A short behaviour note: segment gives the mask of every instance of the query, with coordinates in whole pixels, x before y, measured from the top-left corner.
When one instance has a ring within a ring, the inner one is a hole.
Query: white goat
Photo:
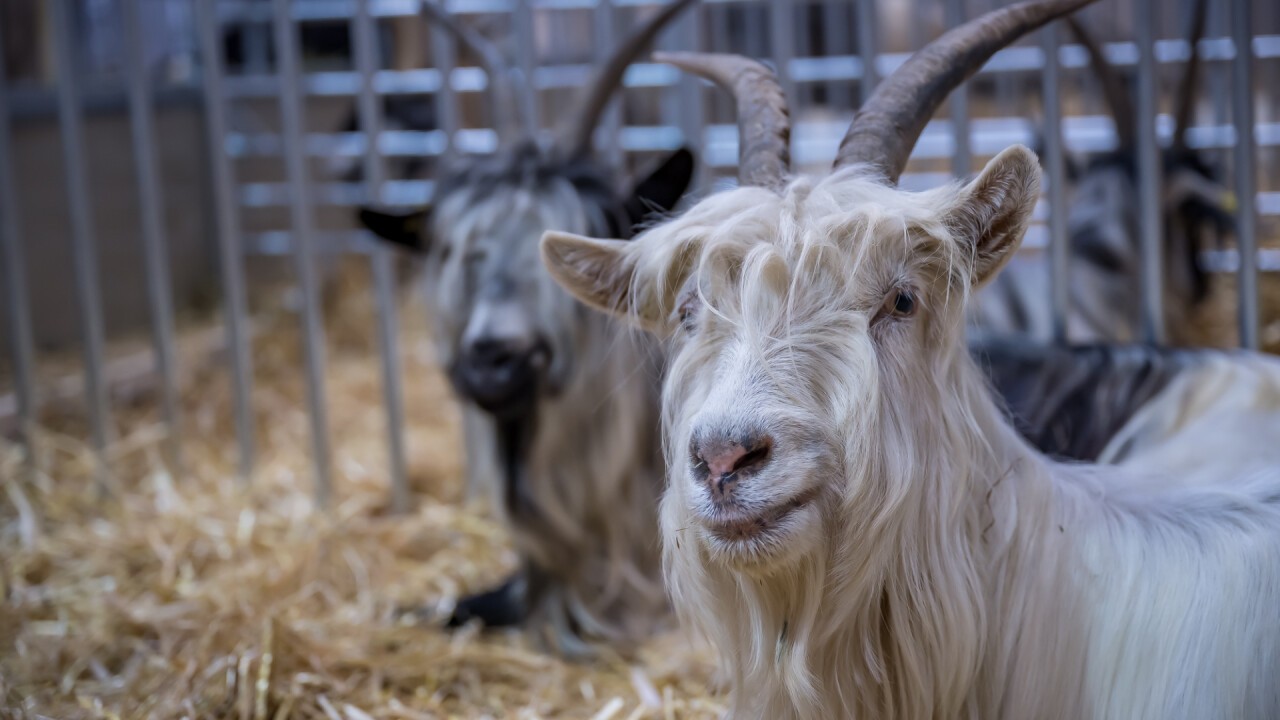
[[[579,298],[671,338],[662,414],[670,483],[661,509],[668,588],[679,612],[717,647],[732,687],[730,716],[765,718],[1275,718],[1280,710],[1280,467],[1242,461],[1190,472],[1154,460],[1120,466],[1057,465],[1037,453],[1006,423],[964,344],[964,312],[970,293],[993,278],[1018,247],[1038,193],[1039,169],[1034,154],[1019,146],[999,154],[970,184],[911,194],[894,187],[919,132],[945,95],[1002,45],[1090,0],[1044,0],[1005,7],[952,31],[917,54],[881,85],[849,129],[831,177],[788,181],[786,108],[764,66],[729,56],[677,56],[671,61],[733,87],[740,106],[741,188],[705,199],[685,215],[625,243],[551,232],[543,235],[542,254],[554,276]],[[1213,433],[1197,440],[1211,454]]]

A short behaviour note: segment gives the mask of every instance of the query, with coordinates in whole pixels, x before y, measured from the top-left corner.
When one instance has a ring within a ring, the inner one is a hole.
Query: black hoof
[[[508,627],[520,624],[526,615],[522,581],[517,577],[511,579],[494,589],[460,599],[445,626],[452,628],[459,627],[473,620],[478,620],[486,627]]]

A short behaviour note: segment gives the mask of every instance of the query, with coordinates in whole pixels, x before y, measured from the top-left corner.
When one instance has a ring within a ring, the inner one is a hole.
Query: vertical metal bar
[[[1042,87],[1045,118],[1044,157],[1048,176],[1049,228],[1050,241],[1049,250],[1051,278],[1050,293],[1054,339],[1060,342],[1067,341],[1067,317],[1069,310],[1069,239],[1066,229],[1065,173],[1062,140],[1058,24],[1051,23],[1041,31],[1045,61],[1042,71]]]
[[[795,52],[794,4],[789,0],[770,0],[770,41],[779,81],[785,96],[794,108],[798,109],[799,99],[796,92],[796,86],[791,76],[790,65]]]
[[[455,49],[452,36],[442,27],[432,24],[432,62],[439,75],[440,84],[435,97],[437,113],[439,124],[445,135],[444,155],[450,156],[454,153],[456,135],[459,128],[459,113],[457,99],[452,83],[452,73],[455,66]],[[499,118],[490,118],[490,122],[497,128]],[[496,78],[486,78],[490,84],[501,81]]]
[[[967,83],[963,83],[952,92],[949,100],[953,139],[955,143],[952,156],[952,173],[958,178],[968,177],[972,167]],[[965,11],[964,0],[947,0],[946,9],[946,23],[948,28],[959,27],[965,20]]]
[[[2,33],[0,33],[0,268],[3,272],[4,297],[10,341],[21,442],[24,444],[29,464],[35,464],[34,438],[36,403],[34,391],[32,334],[29,303],[25,277],[26,265],[19,232],[18,206],[12,172],[13,160],[11,146],[10,110]]]
[[[251,401],[253,377],[247,328],[247,313],[244,274],[241,258],[239,215],[231,162],[225,150],[226,126],[220,29],[214,5],[217,0],[196,0],[202,59],[202,81],[204,94],[205,120],[216,210],[217,241],[233,393],[233,411],[237,440],[239,479],[246,484],[251,480],[256,459],[255,437]]]
[[[847,44],[845,40],[850,22],[849,4],[848,0],[829,0],[822,6],[823,14],[823,51],[826,56],[842,55],[846,53]],[[826,83],[825,88],[828,107],[842,109],[849,108],[851,104],[851,95],[848,81],[833,80]]]
[[[1140,245],[1141,251],[1142,325],[1146,339],[1151,342],[1163,342],[1165,335],[1162,290],[1162,271],[1163,265],[1160,160],[1155,128],[1157,109],[1154,46],[1153,0],[1134,0],[1134,16],[1138,54],[1137,101],[1137,171]]]
[[[539,94],[535,81],[535,72],[537,68],[537,53],[532,0],[516,0],[514,19],[518,62],[525,79],[528,92],[522,95],[521,101],[525,103],[525,112],[531,123],[535,135],[540,125],[540,101]]]
[[[743,5],[741,9],[744,25],[745,42],[747,49],[744,54],[750,57],[764,57],[768,52],[768,40],[764,25],[767,23],[769,8],[762,2],[755,2],[750,4]],[[756,22],[757,18],[764,18],[763,22]]]
[[[876,48],[875,44],[876,18],[875,0],[856,0],[857,4],[857,33],[860,55],[863,67],[863,75],[860,87],[860,103],[865,104],[868,100],[878,80],[876,69]]]
[[[141,230],[144,250],[154,349],[157,360],[157,370],[162,382],[162,411],[168,434],[166,441],[166,460],[173,476],[184,475],[180,434],[180,413],[178,404],[173,329],[173,314],[170,275],[161,218],[163,203],[159,188],[157,163],[153,145],[154,136],[151,112],[151,92],[146,70],[141,25],[140,0],[125,0],[122,4],[132,140],[138,188]]]
[[[401,373],[399,358],[398,327],[395,299],[395,276],[392,250],[381,242],[374,242],[371,259],[377,314],[378,341],[384,405],[386,415],[392,510],[396,512],[408,512],[409,504],[404,442]],[[382,125],[381,109],[373,85],[377,53],[374,22],[370,12],[371,0],[358,0],[355,21],[354,44],[357,68],[362,80],[359,100],[360,123],[366,137],[365,180],[370,198],[377,202],[384,178],[382,160],[376,141]]]
[[[1208,79],[1208,84],[1212,99],[1213,121],[1217,126],[1226,125],[1228,117],[1228,110],[1232,103],[1228,96],[1233,81],[1232,77],[1233,69],[1226,63],[1205,63],[1202,69]],[[1231,34],[1233,19],[1233,3],[1209,3],[1205,9],[1208,16],[1206,28],[1210,37],[1223,37]],[[1195,2],[1189,3],[1194,6]]]
[[[288,187],[293,260],[302,298],[302,318],[308,406],[316,501],[319,507],[327,507],[332,489],[331,467],[325,387],[325,346],[324,329],[319,306],[319,287],[313,258],[311,205],[308,173],[303,152],[304,130],[297,34],[298,30],[291,16],[291,0],[273,0],[278,75],[280,80],[280,99],[281,123]]]
[[[593,54],[597,63],[605,63],[614,48],[614,28],[616,12],[612,0],[598,0],[592,14],[594,41]],[[601,124],[605,132],[606,140],[603,156],[611,167],[622,168],[625,159],[619,143],[621,123],[621,109],[623,102],[610,102],[605,110]],[[618,96],[625,97],[625,86],[619,89]]]
[[[1253,55],[1251,6],[1249,0],[1235,0],[1232,4],[1231,31],[1235,54],[1232,64],[1232,111],[1235,134],[1234,161],[1235,189],[1238,201],[1237,238],[1239,257],[1238,276],[1240,338],[1242,347],[1256,349],[1259,345],[1259,308],[1256,221],[1256,169],[1252,72]]]
[[[99,483],[105,483],[107,467],[106,452],[111,439],[108,399],[103,376],[104,334],[101,310],[96,241],[86,177],[78,69],[75,65],[74,39],[70,15],[72,0],[56,0],[52,6],[58,89],[58,112],[72,236],[73,261],[78,304],[83,333],[85,370],[85,395],[89,413],[91,439],[96,455],[96,472]]]
[[[679,120],[685,141],[699,158],[705,157],[704,148],[705,126],[706,122],[702,91],[698,80],[687,73],[682,73],[677,92],[679,112]],[[689,10],[684,18],[679,21],[677,39],[681,48],[696,51],[700,48],[701,28],[701,7],[694,7]],[[705,187],[710,179],[710,166],[705,162],[696,163],[695,187]]]

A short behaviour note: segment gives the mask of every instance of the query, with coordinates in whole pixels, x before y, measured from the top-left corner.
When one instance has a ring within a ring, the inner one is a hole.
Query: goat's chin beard
[[[761,520],[756,530],[715,528],[694,521],[698,529],[698,537],[708,562],[728,570],[758,577],[767,577],[786,570],[820,547],[819,540],[824,532],[819,498],[813,497],[799,503],[784,505],[766,520]]]

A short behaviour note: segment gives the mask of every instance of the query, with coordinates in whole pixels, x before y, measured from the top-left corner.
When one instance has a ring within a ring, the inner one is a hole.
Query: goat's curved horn
[[[656,53],[654,59],[708,79],[730,92],[736,101],[739,131],[739,184],[779,190],[785,184],[790,168],[790,119],[785,97],[774,73],[761,63],[739,55],[698,53]]]
[[[516,90],[512,86],[510,69],[502,54],[494,44],[461,23],[433,0],[423,0],[421,6],[424,16],[428,21],[437,23],[460,43],[477,56],[488,77],[493,116],[500,138],[508,139],[520,132],[525,124],[520,103],[517,102]],[[441,83],[449,83],[449,77],[441,77]]]
[[[986,14],[948,32],[913,55],[875,90],[870,98],[858,113],[841,143],[835,163],[836,168],[855,163],[866,163],[878,171],[888,183],[895,184],[904,168],[911,150],[933,113],[951,91],[979,70],[994,53],[1023,35],[1057,18],[1089,4],[1095,0],[1034,0],[1006,7]]]
[[[1085,49],[1089,57],[1090,66],[1101,87],[1105,101],[1113,117],[1121,152],[1129,152],[1134,146],[1135,139],[1134,112],[1130,95],[1120,77],[1109,63],[1101,46],[1087,29],[1074,17],[1067,17],[1066,22],[1075,38]]]
[[[1191,27],[1188,37],[1190,56],[1175,95],[1174,105],[1175,121],[1172,147],[1176,151],[1184,151],[1186,147],[1186,132],[1192,121],[1200,71],[1200,60],[1197,47],[1206,30],[1207,3],[1203,0],[1196,0],[1192,12]]]
[[[594,131],[611,97],[621,82],[626,70],[652,42],[661,31],[678,15],[698,0],[677,0],[666,6],[627,38],[610,57],[585,91],[579,95],[580,99],[574,110],[570,113],[564,130],[558,139],[557,146],[566,150],[566,158],[576,158],[591,152]]]

